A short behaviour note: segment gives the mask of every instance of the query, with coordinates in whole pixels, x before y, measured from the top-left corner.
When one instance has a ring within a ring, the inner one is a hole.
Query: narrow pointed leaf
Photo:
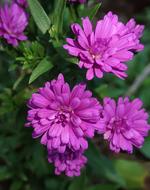
[[[63,24],[64,12],[66,5],[66,0],[57,0],[55,4],[55,8],[54,17],[53,21],[55,30],[57,34],[62,32]]]
[[[41,5],[38,1],[39,0],[28,0],[29,7],[32,15],[38,27],[41,31],[43,34],[47,32],[49,30],[50,26],[50,20],[46,13]]]
[[[97,3],[91,10],[89,14],[89,18],[92,20],[97,13],[101,5],[101,3]]]
[[[89,8],[85,7],[83,11],[81,11],[79,10],[80,17],[84,17],[88,16],[90,19],[91,21],[97,13],[100,8],[101,4],[102,3],[97,3],[97,4]]]
[[[29,85],[31,83],[41,75],[46,72],[50,70],[53,66],[50,61],[47,60],[47,58],[44,58],[33,71],[31,75],[29,81]]]

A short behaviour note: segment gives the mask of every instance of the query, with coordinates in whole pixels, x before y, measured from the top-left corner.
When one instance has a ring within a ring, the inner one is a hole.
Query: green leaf
[[[17,90],[16,89],[21,82],[24,78],[25,77],[25,73],[22,72],[21,74],[15,82],[13,86],[13,90]]]
[[[93,8],[92,7],[89,14],[89,18],[92,20],[94,18],[98,11],[101,5],[101,3],[97,3]]]
[[[145,140],[145,142],[143,146],[140,150],[144,155],[145,156],[150,159],[150,137],[147,137]]]
[[[67,61],[71,63],[76,64],[78,63],[78,59],[76,58],[70,57],[72,58],[66,58],[66,62]]]
[[[87,190],[117,190],[117,186],[112,184],[99,184],[88,188]]]
[[[78,9],[80,10],[78,11],[80,15],[80,17],[84,17],[88,16],[90,19],[91,21],[97,13],[101,5],[101,3],[98,3],[92,7],[88,8],[86,7],[85,6],[83,10],[81,9],[82,10]],[[81,5],[80,9],[82,7]]]
[[[84,190],[85,188],[85,180],[86,182],[85,178],[86,176],[84,171],[81,176],[73,179],[72,183],[70,185],[68,190],[80,190],[78,189]]]
[[[123,179],[117,172],[114,167],[112,162],[100,153],[100,151],[95,147],[93,143],[92,144],[90,141],[88,150],[86,152],[87,158],[88,156],[88,164],[93,172],[95,174],[101,178],[109,179],[110,181],[115,182],[119,185],[123,187],[125,186],[125,183]]]
[[[51,35],[55,36],[59,34],[57,33],[62,33],[63,23],[64,16],[64,12],[66,5],[66,1],[68,0],[57,0],[55,3],[55,9],[53,19],[53,31],[52,33],[54,33]]]
[[[45,12],[43,8],[37,0],[28,0],[29,7],[32,15],[38,27],[44,35],[49,29],[50,27],[50,20],[46,13]]]
[[[139,163],[135,161],[123,160],[117,160],[115,166],[116,164],[116,169],[121,176],[123,177],[126,182],[126,184],[128,188],[128,189],[132,189],[136,188],[141,190],[144,185],[145,178],[148,174],[148,173],[144,167]]]
[[[41,75],[46,72],[50,70],[53,66],[49,60],[46,59],[48,58],[44,58],[33,71],[31,75],[29,81],[29,85],[31,83]]]

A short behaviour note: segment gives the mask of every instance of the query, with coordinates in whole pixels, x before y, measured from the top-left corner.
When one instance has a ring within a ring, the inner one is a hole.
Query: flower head
[[[27,0],[15,0],[16,2],[17,3],[21,6],[26,8],[28,5]]]
[[[74,151],[76,151],[80,149],[85,150],[88,146],[86,139],[86,137],[93,137],[95,129],[97,130],[99,118],[101,107],[99,103],[96,99],[92,97],[92,92],[85,90],[86,86],[82,84],[76,85],[71,91],[68,83],[65,83],[64,78],[62,74],[60,74],[57,79],[46,83],[44,87],[40,88],[38,92],[33,94],[29,101],[28,105],[30,109],[28,112],[28,118],[27,116],[28,123],[25,125],[34,127],[33,138],[41,137],[41,143],[47,146],[49,152],[56,150],[60,153],[64,153],[67,147]]]
[[[48,160],[50,163],[54,163],[55,169],[55,174],[58,175],[59,175],[64,172],[68,177],[79,176],[80,174],[80,170],[83,168],[87,161],[87,158],[83,155],[81,151],[77,151],[73,152],[72,150],[68,149],[62,154],[57,152],[49,152],[48,156]]]
[[[138,148],[141,148],[144,142],[144,137],[148,135],[148,132],[150,128],[150,125],[147,123],[148,115],[142,107],[142,103],[140,99],[135,99],[131,102],[127,97],[125,98],[119,98],[117,104],[113,99],[109,98],[104,98],[103,105],[102,118],[102,122],[100,133],[104,134],[104,139],[108,140],[110,144],[110,148],[111,150],[116,152],[117,154],[121,150],[128,151],[126,152],[132,153],[133,149],[133,145]]]
[[[23,33],[25,29],[28,24],[28,21],[27,16],[23,9],[15,3],[13,3],[9,6],[7,3],[3,8],[0,8],[0,36],[6,39],[7,41],[7,43],[14,45],[12,46],[16,46],[18,45],[18,41],[22,41],[27,40],[27,37]]]
[[[83,67],[87,69],[86,78],[91,81],[96,74],[96,77],[101,78],[103,77],[103,73],[107,72],[108,73],[113,73],[118,77],[123,79],[128,76],[125,72],[127,69],[127,65],[123,64],[133,58],[134,52],[143,50],[143,46],[140,42],[139,39],[142,35],[143,30],[144,26],[140,25],[136,25],[134,19],[131,19],[126,25],[118,21],[118,17],[110,12],[102,19],[97,22],[96,27],[94,31],[91,23],[88,17],[82,19],[83,30],[80,25],[75,23],[71,27],[73,32],[76,36],[76,40],[69,38],[66,39],[67,43],[64,47],[69,53],[71,55],[75,56],[79,58],[79,67],[81,68]]]

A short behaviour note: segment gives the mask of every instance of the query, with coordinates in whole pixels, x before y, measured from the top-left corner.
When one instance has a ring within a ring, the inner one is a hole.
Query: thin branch
[[[148,77],[149,74],[150,76],[150,64],[148,64],[141,73],[139,76],[138,74],[138,76],[135,80],[131,86],[128,90],[126,94],[128,96],[130,96],[134,94],[139,88],[142,84],[144,80]]]

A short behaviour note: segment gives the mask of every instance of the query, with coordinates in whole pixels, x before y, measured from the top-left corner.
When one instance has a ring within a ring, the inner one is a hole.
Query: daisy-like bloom
[[[6,39],[8,44],[10,44],[14,46],[18,46],[18,42],[21,41],[27,40],[27,36],[25,36],[23,32],[28,24],[28,21],[27,16],[23,9],[17,4],[16,3],[12,3],[10,6],[7,4],[2,8],[0,8],[0,37],[2,37]]]
[[[80,68],[87,68],[86,79],[91,80],[95,76],[102,79],[104,73],[113,73],[118,77],[123,79],[128,75],[124,72],[127,70],[127,66],[125,62],[132,60],[133,56],[135,52],[143,50],[144,46],[140,43],[139,39],[142,35],[144,27],[143,25],[136,25],[136,24],[133,18],[126,24],[122,24],[124,23],[118,21],[118,16],[110,12],[102,19],[98,21],[94,31],[90,21],[88,17],[82,19],[82,24],[83,28],[78,24],[72,24],[71,28],[77,39],[66,38],[67,44],[63,46],[68,52],[71,55],[79,58],[79,64],[78,62]]]
[[[16,0],[16,4],[17,3],[23,7],[25,7],[25,9],[28,5],[27,0]]]
[[[57,175],[61,175],[59,174],[63,173],[69,177],[78,176],[80,176],[80,170],[83,168],[87,161],[87,158],[83,155],[81,151],[76,151],[74,152],[69,149],[66,149],[66,150],[63,154],[56,152],[55,153],[49,152],[48,156],[48,160],[50,163],[54,163],[55,169],[55,174]]]
[[[84,3],[87,1],[85,0],[70,0],[68,1],[73,2]]]
[[[71,91],[68,83],[64,82],[64,78],[62,74],[60,74],[57,79],[46,83],[44,87],[40,88],[37,93],[34,93],[29,101],[28,106],[30,109],[28,112],[28,118],[27,116],[28,123],[25,125],[34,127],[33,138],[41,137],[41,143],[47,146],[49,152],[56,150],[57,152],[64,153],[67,147],[74,151],[81,149],[83,150],[87,149],[88,145],[86,137],[92,138],[94,135],[94,131],[97,130],[99,118],[101,107],[97,99],[92,97],[92,92],[85,90],[86,86],[82,84],[76,85]]]
[[[148,132],[150,128],[150,126],[147,122],[148,118],[148,114],[146,113],[145,109],[142,108],[142,104],[143,104],[141,100],[137,98],[132,101],[129,101],[128,97],[124,98],[119,98],[117,104],[113,99],[105,97],[103,103],[103,110],[101,115],[102,117],[102,122],[100,133],[104,134],[104,139],[108,140],[110,144],[110,149],[117,153],[121,151],[119,150],[127,151],[128,153],[132,153],[133,151],[133,146],[138,147],[136,148],[141,148],[144,142],[144,137],[148,135]]]

